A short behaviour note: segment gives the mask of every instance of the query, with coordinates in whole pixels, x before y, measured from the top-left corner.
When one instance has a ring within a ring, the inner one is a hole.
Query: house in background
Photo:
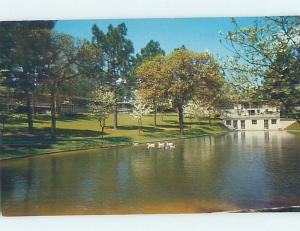
[[[225,125],[229,128],[235,130],[280,130],[284,129],[295,122],[293,121],[287,121],[289,120],[282,121],[280,117],[280,111],[279,107],[272,105],[265,104],[254,102],[242,102],[235,104],[228,108],[223,109],[222,117],[221,117]]]

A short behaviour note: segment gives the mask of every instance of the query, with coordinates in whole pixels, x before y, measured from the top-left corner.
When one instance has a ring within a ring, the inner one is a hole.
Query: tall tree
[[[131,41],[126,38],[127,34],[127,29],[124,23],[122,23],[114,27],[110,24],[107,29],[107,33],[105,33],[99,29],[97,25],[92,26],[93,39],[93,43],[101,48],[104,54],[104,70],[107,84],[111,88],[114,93],[115,97],[114,120],[114,129],[117,129],[118,125],[118,109],[117,102],[124,99],[124,91],[127,85],[130,78],[131,71],[132,55],[134,51],[133,45]]]
[[[255,20],[251,26],[244,27],[240,27],[238,23],[234,18],[232,21],[235,29],[223,36],[226,42],[226,47],[233,52],[235,58],[240,64],[239,72],[249,73],[253,76],[261,79],[261,86],[262,92],[265,99],[273,100],[282,104],[294,117],[300,124],[300,119],[296,112],[295,108],[300,104],[300,47],[299,39],[300,29],[300,17],[267,17]]]
[[[49,51],[45,53],[44,60],[44,66],[39,70],[44,88],[49,92],[51,99],[51,134],[52,138],[56,138],[56,122],[57,104],[57,100],[64,86],[70,83],[75,78],[83,75],[88,77],[98,72],[101,67],[99,61],[102,56],[101,50],[96,48],[87,41],[77,41],[68,34],[52,32],[48,44],[44,43],[44,49]]]
[[[55,22],[53,21],[18,21],[14,22],[0,22],[0,70],[6,70],[6,78],[10,79],[18,90],[23,93],[25,97],[28,126],[29,131],[32,131],[33,127],[33,123],[31,101],[30,97],[35,90],[37,78],[37,70],[41,62],[41,58],[39,46],[41,36],[45,34],[44,32],[53,29]]]
[[[143,62],[151,59],[158,55],[165,55],[165,51],[161,48],[159,43],[158,41],[150,40],[145,47],[141,49],[140,53],[137,53],[136,58],[136,65],[138,66],[143,63]]]

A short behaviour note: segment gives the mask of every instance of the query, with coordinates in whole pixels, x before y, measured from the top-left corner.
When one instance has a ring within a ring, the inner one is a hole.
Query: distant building
[[[85,113],[89,112],[89,104],[92,100],[90,98],[82,97],[77,97],[75,96],[68,99],[62,99],[58,97],[56,101],[56,112],[63,114],[72,114]],[[30,102],[33,113],[46,114],[50,114],[51,106],[51,96],[46,94],[42,95],[38,95],[36,96],[30,95]],[[26,102],[25,97],[20,96],[16,97],[17,96],[11,96],[9,100],[12,104],[18,102],[17,112],[22,113],[26,113]],[[132,105],[131,101],[125,100],[117,103],[118,112],[132,112]],[[0,108],[7,107],[8,103],[8,97],[4,95],[0,95]]]
[[[295,121],[281,121],[280,114],[280,108],[272,105],[256,103],[257,102],[241,102],[233,105],[229,108],[223,109],[222,117],[221,117],[225,125],[229,128],[235,130],[280,130],[284,129]]]

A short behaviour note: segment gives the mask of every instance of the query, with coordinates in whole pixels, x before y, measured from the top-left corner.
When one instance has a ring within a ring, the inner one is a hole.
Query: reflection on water
[[[147,149],[143,144],[139,146],[76,152],[67,154],[52,155],[1,162],[1,189],[2,211],[4,215],[91,214],[150,213],[200,212],[213,211],[223,211],[237,209],[255,208],[296,205],[300,203],[300,133],[275,132],[234,132],[219,136],[211,136],[176,141],[176,148],[172,150]]]

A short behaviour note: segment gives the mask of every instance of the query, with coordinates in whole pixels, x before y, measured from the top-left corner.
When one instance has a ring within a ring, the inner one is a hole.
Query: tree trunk
[[[0,132],[0,151],[2,147],[3,146],[1,146],[3,142],[4,133],[5,125],[5,120],[3,117],[2,124],[2,128]]]
[[[155,101],[154,102],[154,128],[158,127],[157,126],[157,105]]]
[[[59,96],[57,92],[55,95],[55,110],[56,114],[59,114],[60,112],[60,105]]]
[[[33,89],[32,96],[32,112],[35,116],[36,114],[35,105],[36,107],[35,96],[34,91]]]
[[[138,126],[139,136],[141,132],[142,123],[139,119],[138,124]]]
[[[118,100],[117,93],[117,80],[115,76],[114,70],[114,68],[112,72],[113,74],[114,84],[113,88],[114,86],[114,92],[115,102],[114,117],[114,128],[115,130],[118,129],[118,111],[117,98]]]
[[[211,118],[212,112],[211,114],[211,109],[210,107],[208,115],[208,120],[210,126],[211,124]]]
[[[56,95],[54,90],[51,94],[51,138],[54,139],[56,138]]]
[[[184,134],[183,133],[184,125],[183,110],[183,105],[180,103],[178,106],[178,111],[179,121],[180,135]]]
[[[114,111],[114,129],[117,129],[118,127],[118,108],[117,103],[116,103]]]
[[[12,88],[8,87],[8,98],[7,105],[8,113],[10,111],[11,105],[11,89]]]
[[[104,137],[105,121],[104,119],[103,121],[103,125],[101,121],[100,120],[101,134],[101,139],[105,138]]]
[[[27,114],[28,130],[30,132],[32,132],[33,128],[33,124],[32,111],[31,105],[29,92],[27,90],[26,92],[26,110]]]
[[[0,149],[1,153],[3,153],[2,149],[3,145],[2,147],[3,141],[3,135],[4,133],[1,129],[0,134]]]
[[[104,126],[102,126],[101,129],[101,139],[105,138],[104,137]]]

